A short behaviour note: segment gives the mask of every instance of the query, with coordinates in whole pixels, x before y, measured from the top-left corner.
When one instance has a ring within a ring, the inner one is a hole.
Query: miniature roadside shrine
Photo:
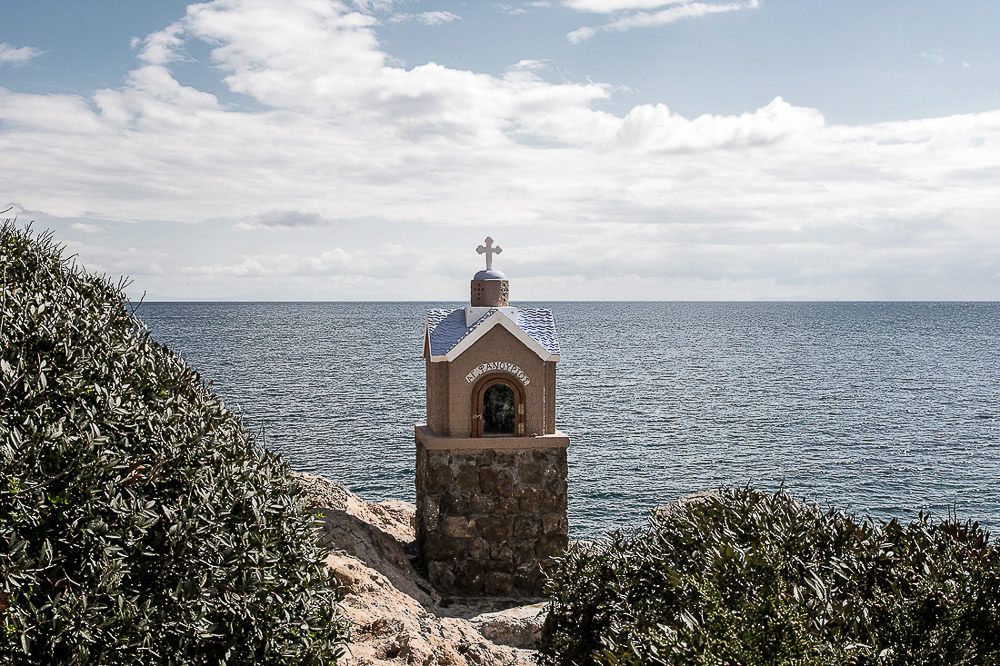
[[[466,596],[535,596],[541,592],[542,570],[550,558],[564,550],[568,543],[567,500],[567,437],[555,428],[556,398],[556,364],[561,357],[552,311],[541,308],[520,308],[510,305],[508,277],[493,267],[494,256],[503,251],[489,238],[476,250],[485,256],[486,268],[472,277],[470,304],[456,309],[427,310],[423,351],[426,367],[426,423],[415,426],[417,537],[425,559],[431,584],[441,593]]]

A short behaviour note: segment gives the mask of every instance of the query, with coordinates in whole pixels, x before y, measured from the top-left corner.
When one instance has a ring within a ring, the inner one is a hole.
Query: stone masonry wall
[[[477,307],[509,307],[509,282],[505,280],[490,279],[492,280],[471,280],[471,305]]]
[[[418,540],[422,545],[431,584],[441,593],[472,596],[535,596],[541,593],[541,570],[550,557],[563,551],[568,544],[567,501],[567,451],[564,447],[505,450],[427,450],[418,440],[416,468]]]

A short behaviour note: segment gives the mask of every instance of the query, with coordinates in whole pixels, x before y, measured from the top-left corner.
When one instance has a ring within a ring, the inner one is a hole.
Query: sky
[[[1000,2],[990,0],[511,0],[502,3],[401,0],[218,0],[206,3],[49,0],[0,0],[0,210],[37,230],[48,229],[87,270],[131,278],[129,295],[150,300],[312,300],[463,301],[484,259],[474,251],[490,235],[503,250],[493,264],[510,278],[512,303],[557,300],[1000,300]]]

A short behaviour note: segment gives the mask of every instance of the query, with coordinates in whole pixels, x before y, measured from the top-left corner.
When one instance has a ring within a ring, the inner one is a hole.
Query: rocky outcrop
[[[415,506],[397,501],[374,503],[364,502],[334,482],[312,474],[296,474],[311,508],[322,518],[321,541],[330,551],[326,562],[343,587],[345,597],[340,607],[353,625],[352,638],[342,663],[349,666],[417,665],[422,666],[528,666],[534,663],[532,648],[538,637],[544,617],[544,603],[522,606],[524,600],[498,599],[446,599],[437,594],[413,564],[415,532]]]

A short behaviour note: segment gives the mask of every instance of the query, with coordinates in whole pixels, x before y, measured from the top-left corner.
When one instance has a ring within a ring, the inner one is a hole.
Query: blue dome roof
[[[482,270],[477,272],[473,279],[476,280],[507,280],[507,278],[503,272],[496,270]]]

